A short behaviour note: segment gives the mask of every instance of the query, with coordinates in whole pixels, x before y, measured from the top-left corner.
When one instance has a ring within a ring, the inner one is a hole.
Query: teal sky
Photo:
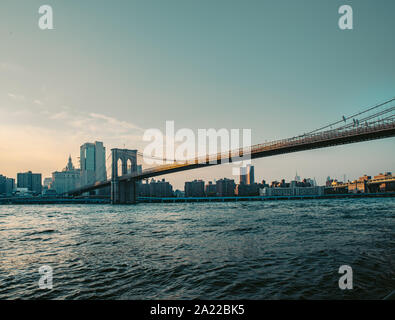
[[[0,173],[15,178],[17,172],[29,170],[43,173],[44,177],[65,166],[69,152],[76,163],[80,145],[87,141],[102,140],[108,150],[113,147],[141,148],[143,130],[150,128],[164,129],[166,120],[175,120],[176,129],[185,128],[252,128],[253,143],[292,136],[315,128],[395,96],[395,65],[394,60],[395,2],[391,0],[371,0],[242,1],[226,0],[101,1],[95,0],[73,1],[2,0],[0,5]],[[350,180],[366,173],[372,175],[384,171],[395,171],[395,139],[382,140],[273,157],[254,161],[257,180],[292,179],[297,171],[303,177],[315,177],[322,183],[328,175],[342,179],[344,173]],[[231,175],[230,165],[165,176],[178,187],[183,187],[183,180],[201,177],[208,181]],[[54,30],[41,31],[38,27],[38,8],[45,3],[51,5],[54,11]],[[338,8],[344,4],[351,5],[354,12],[354,29],[343,31],[338,28]]]

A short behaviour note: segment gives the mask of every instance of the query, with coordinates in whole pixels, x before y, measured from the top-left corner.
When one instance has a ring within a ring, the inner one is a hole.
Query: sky
[[[0,174],[15,178],[18,172],[32,171],[42,173],[44,178],[65,167],[69,153],[78,166],[79,146],[86,142],[103,141],[108,151],[116,147],[142,150],[145,145],[142,139],[145,130],[156,127],[164,132],[166,119],[174,121],[177,129],[252,129],[252,144],[294,136],[316,128],[395,96],[395,65],[394,60],[395,2],[391,0],[330,0],[262,0],[256,1],[214,0],[141,0],[137,1],[59,0],[1,0],[0,9]],[[386,171],[395,171],[395,157],[394,138],[289,154],[254,160],[256,180],[294,179],[296,170],[301,177],[315,178],[320,184],[328,177],[353,179],[365,174],[373,175]],[[164,176],[177,188],[183,188],[184,181],[202,177],[206,181],[232,176],[232,166],[223,165]],[[39,8],[42,4],[52,5],[54,30],[42,30],[38,28]],[[345,4],[352,6],[354,30],[339,30],[339,7]]]

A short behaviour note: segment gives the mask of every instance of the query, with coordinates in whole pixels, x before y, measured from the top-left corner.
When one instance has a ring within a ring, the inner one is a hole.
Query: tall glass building
[[[240,170],[240,184],[244,184],[249,185],[254,184],[255,180],[254,173],[254,166],[250,165],[245,166],[247,167],[241,167]]]
[[[87,143],[83,144],[80,148],[80,157],[81,179],[81,186],[92,184],[98,181],[102,181],[106,180],[107,176],[106,169],[106,151],[103,142],[96,141],[95,143]]]

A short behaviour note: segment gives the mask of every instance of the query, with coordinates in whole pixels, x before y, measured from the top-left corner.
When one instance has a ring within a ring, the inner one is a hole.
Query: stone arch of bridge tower
[[[137,171],[137,150],[121,149],[112,149],[112,177],[113,180],[119,177],[129,173]],[[128,163],[130,167],[130,172],[128,172]],[[118,166],[119,160],[121,163],[120,167]]]
[[[123,162],[124,162],[122,158],[118,158],[116,161],[116,169],[117,167],[116,177],[118,177],[122,176],[122,174]]]
[[[111,149],[112,155],[112,167],[111,190],[111,202],[114,204],[131,203],[135,203],[137,198],[136,187],[136,181],[132,179],[120,179],[121,176],[128,174],[128,162],[130,165],[131,173],[136,172],[137,170],[137,150],[119,149]],[[118,168],[118,164],[120,161],[120,168]]]
[[[133,172],[133,161],[129,158],[128,157],[126,164],[127,169],[127,173],[129,174]]]

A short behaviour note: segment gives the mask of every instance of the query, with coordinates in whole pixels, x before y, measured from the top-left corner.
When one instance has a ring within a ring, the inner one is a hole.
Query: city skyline
[[[53,172],[51,177],[45,177],[40,173],[32,173],[31,170],[24,172],[18,172],[16,180],[15,178],[5,176],[0,173],[0,177],[4,179],[11,179],[17,188],[26,186],[20,186],[22,179],[19,178],[28,174],[40,177],[41,181],[40,188],[54,189],[59,195],[79,187],[83,184],[84,176],[82,168],[74,167],[71,155],[69,155],[67,165],[60,171]],[[240,167],[239,183],[235,183],[235,187],[241,185],[264,185],[270,183],[271,187],[277,187],[284,183],[291,185],[301,183],[307,183],[314,187],[319,185],[316,181],[316,177],[312,178],[306,176],[302,179],[296,171],[294,178],[288,179],[283,177],[272,180],[267,180],[263,177],[255,182],[254,173],[255,167],[249,164],[245,167]],[[357,181],[371,179],[372,176],[377,177],[391,175],[392,172],[386,171],[382,171],[373,175],[364,173],[363,177],[361,174],[356,178],[348,179],[346,173],[342,176],[343,178],[327,176],[322,186],[329,186],[333,183],[336,185],[341,184],[352,183]],[[187,184],[198,182],[203,184],[201,188],[205,193],[208,186],[215,186],[218,181],[228,180],[226,176],[219,179],[207,180],[200,179],[191,181],[183,180],[184,186],[176,189],[173,191],[186,191]],[[152,183],[165,182],[172,187],[174,186],[159,175],[160,178],[149,178],[141,180],[142,185]],[[80,147],[82,151],[88,145],[94,146],[98,144],[103,149],[103,143],[97,141],[94,143],[86,143]],[[56,179],[60,180],[58,188],[54,184],[56,183]],[[101,181],[99,180],[92,180],[90,184]],[[26,184],[24,177],[22,184]],[[229,179],[229,181],[235,181],[235,179]],[[66,182],[66,190],[63,185]],[[75,179],[75,181],[70,180],[70,178]],[[60,187],[62,191],[57,190]]]
[[[307,6],[291,3],[253,1],[247,6],[240,4],[229,7],[208,2],[182,4],[170,1],[166,4],[138,3],[119,4],[110,10],[107,4],[97,5],[88,1],[79,5],[78,14],[71,3],[53,3],[55,30],[43,31],[36,28],[40,1],[34,1],[21,5],[14,1],[4,1],[0,6],[2,10],[18,13],[0,20],[4,46],[0,60],[0,169],[2,174],[16,178],[17,172],[41,172],[44,178],[63,167],[64,158],[71,154],[77,156],[79,146],[88,141],[102,140],[108,151],[114,147],[143,149],[142,135],[147,128],[163,128],[167,119],[174,120],[177,128],[251,128],[253,143],[293,136],[315,128],[394,96],[395,72],[391,54],[394,48],[391,31],[395,26],[391,14],[395,5],[362,1],[349,1],[355,12],[355,28],[351,31],[341,31],[337,26],[339,1],[321,4],[309,0]],[[377,141],[304,152],[253,161],[256,176],[271,180],[293,177],[296,170],[323,183],[327,176],[356,178],[363,172],[369,174],[395,170],[393,160],[395,156],[392,138]],[[172,174],[166,178],[176,186],[182,185],[184,180],[234,178],[230,165]],[[383,19],[371,19],[372,12]],[[184,28],[176,28],[181,22]],[[267,27],[281,24],[278,28]]]
[[[183,190],[173,190],[173,186],[163,178],[162,179],[148,178],[137,182],[137,193],[139,197],[170,198],[229,197],[283,196],[309,196],[342,195],[346,193],[366,193],[391,192],[395,186],[394,181],[395,177],[389,172],[379,173],[374,176],[365,174],[357,179],[346,181],[345,176],[343,181],[328,176],[324,185],[317,185],[316,180],[306,177],[302,179],[296,172],[294,179],[288,181],[283,178],[269,182],[264,180],[258,182],[254,182],[254,166],[248,165],[240,169],[240,175],[238,184],[232,179],[223,178],[219,180],[209,181],[199,180],[185,181]],[[83,170],[74,167],[70,155],[66,166],[62,171],[53,173],[51,178],[45,178],[42,185],[42,174],[29,171],[24,173],[18,173],[17,180],[0,175],[0,196],[22,197],[34,195],[46,199],[61,196],[68,191],[76,189],[83,183],[84,177]],[[81,151],[88,146],[98,146],[103,149],[102,143],[96,141],[95,144],[87,143],[81,146]],[[110,197],[110,189],[102,190],[104,192],[94,193]],[[84,159],[81,163],[88,163],[95,159]]]

